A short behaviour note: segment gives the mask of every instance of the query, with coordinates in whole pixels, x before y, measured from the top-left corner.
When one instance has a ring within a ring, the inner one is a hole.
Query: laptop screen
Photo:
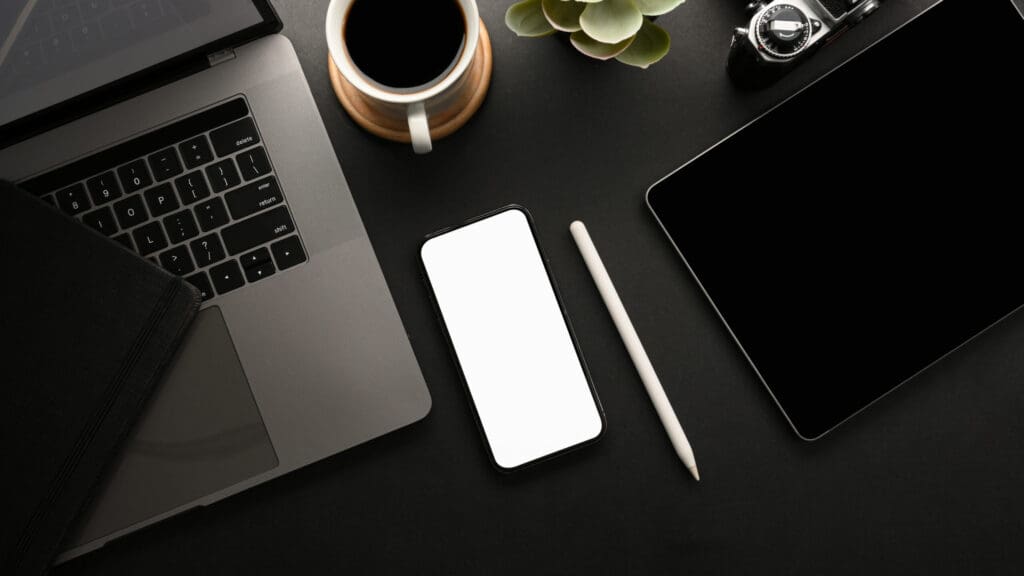
[[[0,5],[0,126],[48,108],[265,22],[264,17],[254,0],[1,0]]]

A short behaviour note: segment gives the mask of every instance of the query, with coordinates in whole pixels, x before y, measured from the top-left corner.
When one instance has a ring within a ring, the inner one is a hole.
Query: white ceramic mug
[[[478,10],[475,0],[456,0],[462,11],[466,27],[463,45],[454,64],[447,71],[426,84],[410,89],[393,88],[381,84],[363,74],[352,61],[343,38],[343,31],[350,7],[357,0],[332,0],[327,11],[325,32],[330,55],[335,65],[342,76],[374,105],[376,111],[394,117],[404,117],[407,121],[410,138],[415,152],[421,155],[430,152],[432,147],[428,116],[446,109],[452,104],[476,55],[480,36],[480,22]],[[400,4],[395,6],[396,11],[401,9]]]

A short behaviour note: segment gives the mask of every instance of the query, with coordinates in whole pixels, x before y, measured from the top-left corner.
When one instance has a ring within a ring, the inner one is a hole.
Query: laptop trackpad
[[[179,352],[125,446],[107,481],[98,491],[92,508],[71,546],[84,544],[208,495],[277,466],[278,461],[219,308],[211,307],[200,312]]]

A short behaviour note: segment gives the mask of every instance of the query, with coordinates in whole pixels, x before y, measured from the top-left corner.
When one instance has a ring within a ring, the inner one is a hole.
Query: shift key
[[[233,255],[246,251],[268,242],[295,232],[295,228],[286,206],[279,207],[259,214],[248,219],[223,229],[221,235],[228,252]]]
[[[237,220],[281,203],[282,197],[276,179],[271,176],[264,179],[259,180],[226,194],[225,198],[232,217]]]

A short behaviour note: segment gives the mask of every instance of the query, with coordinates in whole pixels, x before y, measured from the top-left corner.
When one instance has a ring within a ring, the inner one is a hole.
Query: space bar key
[[[280,207],[264,212],[223,229],[221,233],[227,250],[231,255],[235,255],[284,236],[294,233],[295,229],[294,225],[285,206]]]

